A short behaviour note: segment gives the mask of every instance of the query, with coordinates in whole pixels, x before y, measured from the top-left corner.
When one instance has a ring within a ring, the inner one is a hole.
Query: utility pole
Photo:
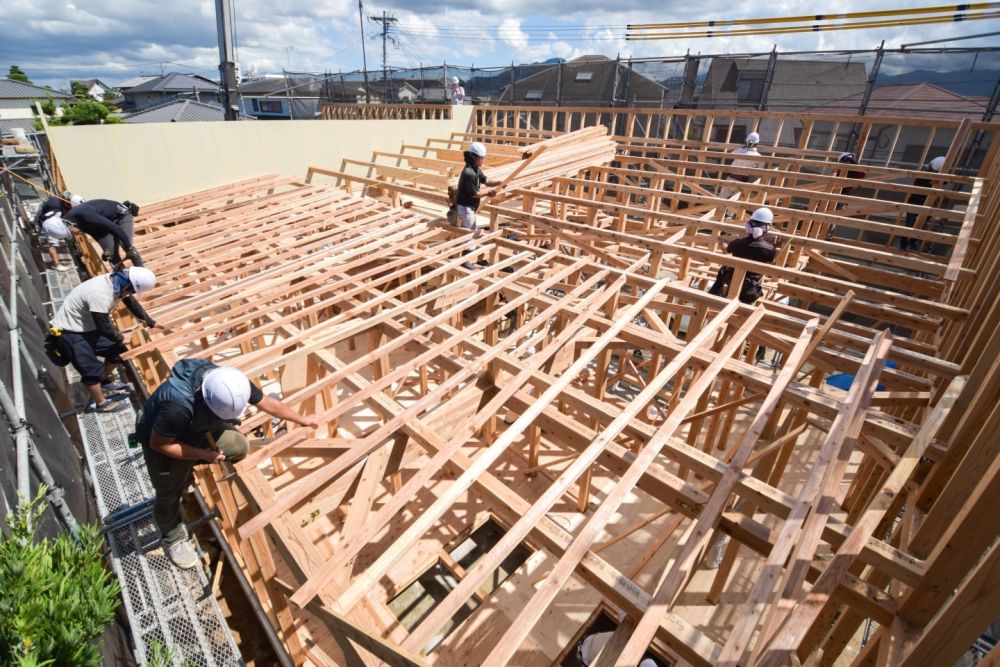
[[[369,19],[374,22],[381,23],[382,27],[381,35],[382,41],[382,63],[385,101],[389,102],[389,87],[387,67],[387,41],[392,39],[389,35],[389,31],[392,25],[399,21],[394,15],[389,15],[384,9],[381,16],[374,15],[370,15]]]
[[[226,121],[238,120],[238,93],[235,66],[235,54],[233,35],[233,19],[230,0],[216,0],[217,28],[221,63],[219,67],[224,98],[225,116]]]
[[[363,0],[358,0],[359,12],[359,21],[361,33],[361,40],[363,60],[363,75],[365,91],[365,97],[367,105],[371,103],[367,70],[366,57],[365,43],[363,7]]]

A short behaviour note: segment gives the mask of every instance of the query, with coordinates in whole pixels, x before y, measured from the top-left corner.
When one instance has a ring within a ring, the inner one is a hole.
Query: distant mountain
[[[964,96],[971,96],[990,97],[997,81],[997,72],[978,68],[972,71],[967,70],[958,70],[946,72],[939,72],[928,70],[918,70],[890,76],[880,74],[877,79],[877,85],[924,83],[931,83]]]

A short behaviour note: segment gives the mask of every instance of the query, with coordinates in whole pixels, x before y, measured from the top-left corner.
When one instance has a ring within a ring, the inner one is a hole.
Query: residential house
[[[866,69],[864,63],[852,62],[776,59],[771,77],[770,86],[767,85],[769,58],[745,58],[715,57],[712,61],[704,83],[696,99],[696,107],[710,109],[754,109],[763,103],[766,86],[766,108],[770,111],[794,111],[851,95],[862,94],[867,84]],[[798,128],[795,123],[783,123],[773,119],[764,121],[755,128],[739,123],[734,124],[730,139],[733,144],[741,144],[749,132],[755,129],[760,134],[762,146],[775,143],[775,134],[781,129],[780,143],[787,144],[794,142]],[[715,141],[725,141],[728,126],[720,123],[711,139]]]
[[[555,63],[534,74],[523,78],[505,86],[499,99],[500,103],[549,105],[556,104],[583,106],[616,106],[661,107],[667,102],[670,92],[662,85],[630,68],[627,63],[611,59],[602,55],[585,55],[564,63]]]
[[[0,79],[0,132],[8,135],[14,127],[34,132],[34,119],[37,115],[34,105],[35,101],[44,102],[50,97],[57,103],[70,101],[74,99],[72,95],[21,82],[8,79]]]
[[[990,100],[985,97],[964,96],[932,83],[911,83],[878,86],[873,89],[865,111],[867,117],[886,116],[908,118],[939,118],[982,120]],[[932,135],[929,128],[906,126],[898,137],[888,124],[870,136],[858,158],[880,164],[891,157],[892,161],[915,168],[922,162],[946,153],[953,138],[951,133],[937,132]],[[805,113],[835,114],[858,113],[864,94],[859,93],[805,109]],[[812,135],[819,133],[819,141],[823,142],[822,127],[814,127]],[[983,156],[971,156],[974,161]]]
[[[775,60],[770,86],[767,91],[766,104],[768,111],[792,111],[852,95],[863,93],[867,82],[866,68],[862,62],[795,60],[779,58]],[[755,108],[761,103],[767,77],[769,58],[741,58],[717,57],[712,60],[705,82],[697,99],[698,108]]]
[[[388,84],[382,80],[370,82],[371,89],[380,91],[380,97],[402,103],[415,102],[419,102],[420,93],[417,87],[405,80],[393,79],[389,79]]]
[[[240,85],[238,89],[241,102],[242,113],[263,120],[286,120],[291,118],[291,109],[285,77],[273,77],[271,78],[264,78]]]
[[[121,116],[128,123],[183,122],[210,121],[225,121],[225,110],[221,105],[191,100],[183,100],[175,99],[145,108],[139,111]]]
[[[113,88],[104,83],[98,79],[87,79],[85,80],[71,80],[69,84],[82,84],[86,89],[88,95],[96,101],[103,101],[106,93],[113,91]]]
[[[196,74],[171,73],[138,84],[123,91],[124,99],[123,108],[129,110],[139,110],[145,107],[173,99],[193,99],[197,101],[222,103],[219,83]]]

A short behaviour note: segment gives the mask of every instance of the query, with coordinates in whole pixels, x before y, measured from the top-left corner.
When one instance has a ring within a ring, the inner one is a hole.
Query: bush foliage
[[[97,666],[100,662],[100,647],[97,641],[113,618],[119,602],[119,583],[105,567],[102,554],[104,541],[95,525],[82,526],[77,540],[67,533],[53,539],[36,539],[35,532],[44,510],[42,490],[31,503],[25,503],[7,516],[7,532],[0,537],[0,664],[23,667],[62,666]]]

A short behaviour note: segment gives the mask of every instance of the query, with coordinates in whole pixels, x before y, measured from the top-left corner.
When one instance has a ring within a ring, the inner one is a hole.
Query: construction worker
[[[234,428],[249,403],[275,417],[313,428],[317,426],[316,418],[302,416],[273,396],[267,396],[238,369],[218,366],[205,359],[184,359],[174,365],[168,378],[153,393],[143,406],[137,419],[135,438],[140,444],[155,493],[153,513],[165,551],[174,564],[185,569],[197,566],[198,559],[180,516],[179,497],[191,482],[193,466],[203,463],[237,462],[249,452],[248,440]]]
[[[848,166],[842,167],[837,167],[833,172],[833,176],[838,177],[842,176],[851,179],[861,179],[865,176],[864,172],[852,169]],[[838,165],[857,165],[857,160],[855,154],[851,152],[842,152],[838,158]],[[836,230],[836,225],[831,225],[827,230],[825,236],[825,240],[831,240],[835,234]],[[840,189],[840,194],[846,196],[850,196],[854,186],[847,186]],[[847,206],[846,202],[838,202],[836,206],[836,211],[841,211],[846,210]]]
[[[609,642],[613,634],[612,631],[587,634],[577,645],[576,649],[577,659],[583,667],[590,667],[595,664],[597,659],[601,652]],[[644,657],[639,663],[638,667],[658,667],[658,663],[652,658]]]
[[[727,243],[726,251],[736,257],[769,264],[774,262],[777,250],[781,244],[779,240],[772,241],[766,236],[773,224],[773,212],[768,208],[762,207],[755,210],[745,225],[746,236]],[[740,302],[752,305],[763,293],[760,283],[762,278],[761,274],[747,271],[739,295]],[[728,293],[729,287],[735,272],[732,267],[722,266],[709,292],[717,296],[724,296]]]
[[[744,145],[732,151],[730,154],[748,156],[748,157],[734,159],[730,166],[740,168],[758,168],[762,167],[764,163],[760,160],[752,159],[762,157],[757,149],[760,139],[758,132],[752,132],[747,135]],[[744,182],[749,182],[755,178],[749,175],[733,173],[726,173],[726,179]],[[719,197],[727,199],[733,195],[738,189],[730,186],[726,186],[720,189]]]
[[[449,100],[452,105],[462,105],[465,101],[465,94],[464,87],[461,86],[459,78],[453,76],[451,79],[451,84],[449,94]]]
[[[64,192],[61,197],[54,195],[46,199],[39,208],[34,221],[36,227],[42,231],[47,240],[48,252],[54,268],[60,271],[70,270],[71,266],[60,264],[58,250],[61,240],[69,238],[69,231],[61,220],[61,216],[71,208],[71,198],[76,196],[69,192]]]
[[[842,168],[839,167],[833,171],[833,175],[838,177],[842,175],[847,178],[852,179],[864,179],[865,173],[861,171],[851,169],[847,166]],[[838,165],[857,165],[858,163],[855,154],[851,152],[842,152],[838,158]],[[841,189],[841,195],[850,196],[853,186],[848,186]],[[838,210],[842,210],[843,205],[838,205]],[[841,172],[846,168],[846,174]]]
[[[103,388],[116,389],[124,387],[112,381],[109,374],[115,364],[121,363],[120,355],[126,351],[131,332],[119,333],[109,316],[119,299],[146,327],[155,327],[155,322],[145,311],[134,296],[152,290],[156,281],[154,272],[142,267],[133,267],[91,278],[74,288],[66,298],[51,322],[46,344],[47,351],[51,350],[50,358],[60,365],[72,364],[79,374],[93,401],[93,409],[98,412],[116,412],[127,404],[105,400]]]
[[[900,237],[900,248],[904,251],[919,251],[921,248],[921,243],[918,238]],[[926,172],[939,173],[945,161],[945,156],[938,156],[933,159],[922,167],[921,171]],[[913,194],[908,198],[907,203],[918,205],[923,205],[926,200],[926,195],[922,194]],[[905,223],[907,227],[913,228],[919,215],[915,212],[907,212],[905,219]],[[933,181],[927,178],[915,178],[913,184],[914,186],[927,188],[932,187]]]
[[[479,231],[476,222],[476,213],[482,197],[493,196],[497,193],[493,186],[489,190],[480,191],[480,185],[495,186],[500,184],[500,180],[489,180],[481,168],[487,154],[485,145],[480,142],[473,142],[464,153],[465,165],[460,175],[455,200],[455,204],[458,226],[468,229],[473,230],[473,238],[478,237]],[[477,267],[470,262],[465,262],[462,266],[467,269],[473,270]],[[475,247],[470,247],[465,252],[471,252]]]
[[[126,257],[136,266],[143,266],[141,257],[133,245],[134,225],[134,216],[138,214],[140,208],[130,201],[120,202],[104,199],[93,199],[74,206],[63,216],[64,220],[74,224],[82,231],[94,238],[102,248],[102,260],[111,262],[114,267],[122,264],[120,250],[124,249]]]

